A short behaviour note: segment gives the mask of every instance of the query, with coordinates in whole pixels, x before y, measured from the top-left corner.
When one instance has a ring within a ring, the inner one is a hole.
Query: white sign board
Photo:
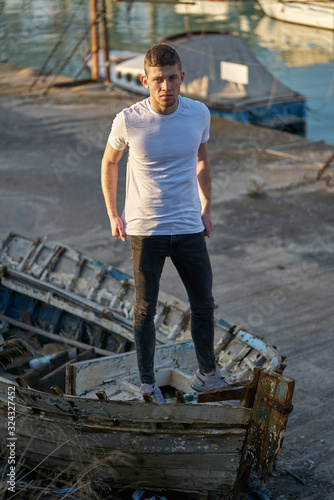
[[[246,85],[249,83],[248,70],[248,66],[241,64],[222,61],[221,60],[220,65],[221,79],[231,82],[239,84]]]

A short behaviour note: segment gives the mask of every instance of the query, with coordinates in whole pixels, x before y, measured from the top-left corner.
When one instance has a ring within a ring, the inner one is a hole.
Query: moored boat
[[[292,90],[279,81],[267,71],[265,67],[259,62],[248,48],[244,40],[239,35],[219,32],[194,32],[181,34],[166,38],[163,42],[172,45],[180,55],[185,73],[185,79],[181,89],[181,94],[204,102],[213,114],[244,123],[285,130],[291,132],[301,133],[305,132],[306,122],[306,97]],[[143,67],[144,55],[113,65],[111,78],[114,85],[138,94],[148,95],[147,90],[141,85],[139,76],[144,73]]]
[[[292,23],[327,29],[334,30],[334,5],[332,0],[301,0],[297,1],[279,0],[258,0],[259,3],[265,14],[275,19]]]

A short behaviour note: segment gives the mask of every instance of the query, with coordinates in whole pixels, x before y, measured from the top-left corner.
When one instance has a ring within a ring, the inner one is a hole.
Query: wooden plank
[[[59,386],[62,391],[65,392],[65,379],[66,369],[67,363],[65,363],[50,371],[40,378],[38,386],[40,391],[51,392],[50,387],[55,385]]]
[[[287,149],[292,149],[307,148],[313,146],[323,145],[325,141],[321,140],[305,140],[303,139],[295,143],[290,143],[278,145],[271,148],[273,150],[277,151],[281,151]]]
[[[66,250],[66,247],[60,245],[56,245],[52,251],[50,253],[48,257],[41,267],[34,274],[39,277],[43,281],[47,280],[48,275],[52,272],[59,260],[62,255]]]
[[[69,360],[69,350],[65,351],[60,351],[46,363],[46,366],[42,369],[38,366],[32,369],[23,376],[25,378],[29,386],[41,391],[50,392],[50,387],[57,384],[63,392],[65,389],[65,377],[66,365]]]
[[[18,272],[19,271],[23,271],[25,269],[29,269],[43,248],[46,237],[42,238],[44,239],[38,238],[33,242],[32,242],[30,250],[28,251],[20,263],[17,267]]]
[[[295,154],[289,153],[282,151],[276,150],[273,148],[266,148],[265,153],[285,158],[294,160],[296,161],[314,165],[321,168],[323,167],[323,164],[314,160],[311,158]]]
[[[50,387],[54,385],[58,385],[63,392],[65,392],[65,383],[66,367],[68,363],[69,359],[69,351],[63,351],[55,358],[51,358],[50,362],[53,367],[47,374],[40,379],[39,384],[39,390],[47,392],[50,392]],[[90,353],[93,351],[89,350],[84,352]]]
[[[212,436],[210,442],[198,435],[195,442],[188,442],[188,438],[179,438],[178,445],[169,446],[168,452],[161,446],[157,450],[155,446],[162,438],[151,441],[148,435],[144,441],[140,436],[131,435],[131,440],[126,432],[111,433],[100,435],[91,433],[88,435],[71,432],[64,433],[61,428],[55,429],[40,433],[41,423],[38,427],[38,434],[35,422],[35,428],[29,427],[30,432],[20,433],[18,438],[22,439],[21,447],[34,435],[34,443],[32,447],[41,450],[46,446],[55,447],[59,442],[63,443],[62,449],[54,456],[70,455],[72,449],[75,448],[77,458],[81,452],[85,455],[86,462],[90,462],[92,457],[99,458],[107,455],[115,450],[139,455],[141,462],[146,467],[163,466],[177,468],[182,468],[186,462],[193,463],[195,467],[208,468],[218,471],[226,470],[232,472],[237,471],[241,455],[241,446],[237,449],[225,450],[224,443],[218,438],[216,443],[220,445],[219,450],[210,451],[214,448]],[[173,440],[172,436],[161,440],[168,445],[168,441]]]
[[[241,452],[246,434],[245,429],[232,428],[224,430],[207,429],[203,431],[178,429],[154,429],[153,433],[151,429],[142,429],[138,426],[127,427],[121,423],[118,427],[112,425],[112,421],[107,425],[99,425],[87,424],[78,418],[77,420],[60,418],[56,415],[51,418],[35,411],[33,412],[20,413],[18,417],[19,429],[18,434],[21,440],[28,439],[34,434],[37,448],[42,447],[44,441],[48,442],[71,441],[71,447],[74,440],[78,440],[79,446],[97,455],[102,451],[109,452],[114,449],[145,454],[157,453],[161,454],[186,453],[195,453],[203,455],[210,454],[232,454]],[[5,433],[6,429],[2,428],[0,433]]]
[[[91,347],[90,349],[78,354],[77,359],[78,362],[92,359],[96,358],[96,349],[95,347]]]
[[[83,422],[90,419],[97,424],[99,420],[108,422],[112,425],[111,419],[116,419],[123,422],[135,423],[144,429],[145,425],[154,433],[153,425],[157,422],[163,423],[166,427],[174,425],[192,424],[192,428],[203,425],[234,426],[248,425],[252,411],[251,409],[230,407],[222,405],[210,404],[201,405],[191,403],[183,405],[174,404],[159,404],[153,403],[148,405],[140,401],[133,402],[121,401],[120,402],[95,400],[82,397],[67,396],[60,399],[53,395],[17,387],[16,392],[16,404],[22,408],[29,407],[53,415],[57,414],[66,416],[70,421],[73,416],[80,417]],[[0,401],[7,401],[7,392],[8,382],[0,378]]]
[[[87,300],[94,300],[98,290],[101,284],[105,278],[108,270],[105,268],[101,268],[101,269],[95,272],[83,293],[84,296],[86,296]]]
[[[247,388],[242,386],[236,386],[230,385],[228,386],[222,387],[210,390],[210,391],[199,393],[197,397],[197,403],[215,402],[233,400],[240,400],[244,398],[247,392]]]
[[[73,291],[75,288],[77,282],[88,260],[86,257],[82,257],[76,264],[75,270],[69,283],[65,285],[65,289],[69,291]]]
[[[107,357],[98,359],[92,363],[78,362],[73,364],[76,373],[75,378],[75,394],[80,395],[84,394],[88,391],[93,390],[102,384],[127,376],[138,373],[137,359],[135,352],[128,352],[119,357]],[[157,377],[162,373],[162,368],[174,370],[175,360],[177,357],[179,366],[193,366],[196,362],[194,347],[192,342],[180,342],[158,347],[155,351],[155,368],[158,370]],[[175,384],[174,386],[181,390],[184,388]],[[186,392],[192,391],[188,383],[188,391],[183,391]],[[161,384],[157,379],[157,383],[161,385],[168,385],[165,383]]]
[[[279,454],[287,423],[288,415],[292,410],[292,406],[291,402],[295,383],[294,380],[272,372],[263,371],[260,372],[257,386],[252,415],[250,423],[243,456],[240,463],[240,467],[238,477],[234,489],[235,496],[239,495],[247,490],[247,483],[251,468],[254,463],[261,479],[268,479],[273,469],[276,460]]]
[[[71,363],[67,363],[66,365],[65,376],[65,390],[64,392],[69,395],[75,395],[75,377],[76,373],[74,367]]]
[[[266,480],[272,472],[282,444],[289,415],[293,408],[292,403],[295,381],[286,377],[271,373],[263,372],[260,376],[257,392],[254,404],[254,414],[252,418],[251,431],[255,433],[260,439],[256,464],[261,479]]]
[[[36,367],[31,369],[25,373],[24,374],[24,378],[27,383],[30,387],[37,388],[39,388],[39,380],[50,371],[50,362],[46,362],[41,364]]]
[[[11,324],[20,328],[36,333],[52,340],[79,348],[85,350],[90,350],[92,346],[81,342],[63,337],[57,334],[52,333],[41,329],[34,326],[28,325],[22,322],[13,319],[7,316],[0,315],[0,319],[6,321]],[[112,355],[116,353],[102,349],[95,347],[96,353],[103,356]]]

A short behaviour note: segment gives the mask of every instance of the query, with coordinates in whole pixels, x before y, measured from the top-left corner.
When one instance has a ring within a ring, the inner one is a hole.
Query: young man
[[[102,187],[113,236],[125,241],[127,236],[131,234],[131,242],[135,285],[134,330],[142,393],[150,393],[154,401],[163,402],[161,391],[155,383],[154,370],[155,332],[154,323],[160,278],[166,256],[171,258],[186,288],[191,308],[191,331],[198,362],[192,385],[197,391],[206,391],[226,384],[215,364],[214,349],[214,301],[212,295],[212,272],[204,236],[211,237],[213,226],[211,218],[211,169],[208,153],[207,142],[209,138],[210,115],[206,105],[178,95],[184,78],[180,59],[174,48],[160,43],[147,51],[144,62],[145,74],[141,79],[142,83],[149,91],[149,97],[124,110],[115,117],[102,162]],[[118,164],[127,145],[129,149],[125,208],[121,218],[117,212],[116,203]]]

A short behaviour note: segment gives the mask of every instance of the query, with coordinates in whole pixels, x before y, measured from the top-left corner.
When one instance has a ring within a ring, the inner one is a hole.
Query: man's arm
[[[197,162],[197,177],[199,193],[201,204],[202,210],[201,214],[203,223],[205,227],[205,235],[210,238],[213,230],[213,226],[211,218],[211,184],[212,180],[211,175],[211,166],[208,153],[208,149],[207,142],[201,144],[198,151]]]
[[[116,203],[117,197],[118,171],[118,164],[122,156],[124,151],[115,150],[108,141],[101,164],[101,180],[102,190],[104,197],[108,215],[110,220],[112,235],[126,242],[126,235],[124,231],[124,225],[122,219],[118,216]]]

